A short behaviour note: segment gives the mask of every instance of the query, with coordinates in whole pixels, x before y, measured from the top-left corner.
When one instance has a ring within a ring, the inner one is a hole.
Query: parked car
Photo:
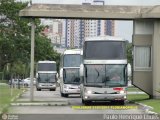
[[[12,85],[10,84],[15,85],[19,85],[17,84],[23,85],[23,80],[21,79],[11,79],[13,80],[9,80],[9,85]]]
[[[29,78],[27,78],[23,80],[24,86],[30,86],[31,79]],[[33,84],[35,85],[36,83],[36,79],[34,78]]]

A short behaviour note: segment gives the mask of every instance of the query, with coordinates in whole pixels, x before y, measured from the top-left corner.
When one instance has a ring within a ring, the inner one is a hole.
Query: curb
[[[21,94],[20,92],[18,95],[11,99],[11,103],[12,102],[19,98],[26,90],[23,90]],[[0,112],[0,115],[3,111],[3,109],[8,108],[12,103],[9,104],[7,105],[8,104],[4,105],[4,106]]]
[[[150,110],[153,110],[153,107],[146,105],[141,103],[135,102],[135,104],[142,106],[145,112],[145,113],[149,114],[153,114],[157,115],[159,114]]]
[[[15,106],[64,106],[69,105],[68,101],[63,101],[59,100],[55,101],[51,101],[47,102],[46,100],[46,102],[42,101],[38,102],[30,102],[26,101],[18,102],[20,101],[14,102],[14,101],[20,97],[26,90],[23,90],[22,93],[20,93],[10,101],[13,103],[10,103],[10,105]]]
[[[12,102],[19,98],[26,90],[23,90],[21,94],[20,92],[18,95],[11,99],[11,103]]]
[[[50,103],[46,103],[40,102],[42,103],[11,103],[12,106],[65,106],[69,104],[68,102],[54,102],[56,103],[52,102]]]

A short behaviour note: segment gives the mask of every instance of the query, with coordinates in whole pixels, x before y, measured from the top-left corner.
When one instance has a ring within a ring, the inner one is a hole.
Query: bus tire
[[[64,95],[65,94],[61,93],[61,97],[64,97]]]
[[[41,89],[37,88],[37,91],[41,91]]]
[[[55,91],[57,89],[50,89],[50,91]]]
[[[82,103],[85,105],[90,105],[91,103],[91,101],[87,100],[83,100],[82,98]]]
[[[64,97],[68,97],[68,94],[64,94]]]
[[[120,105],[124,105],[125,103],[125,101],[124,100],[120,100],[119,103]]]
[[[82,104],[86,103],[85,102],[83,98],[82,100]]]

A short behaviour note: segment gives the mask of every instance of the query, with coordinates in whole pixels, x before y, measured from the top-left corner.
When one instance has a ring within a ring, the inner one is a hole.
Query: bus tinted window
[[[81,63],[81,55],[71,54],[73,55],[69,54],[68,55],[64,55],[64,67],[79,67]]]
[[[56,71],[56,63],[38,63],[38,71]]]
[[[125,42],[119,41],[100,41],[102,42],[98,41],[87,41],[85,44],[84,49],[85,53],[84,51],[84,59],[124,59],[126,58],[125,53]]]

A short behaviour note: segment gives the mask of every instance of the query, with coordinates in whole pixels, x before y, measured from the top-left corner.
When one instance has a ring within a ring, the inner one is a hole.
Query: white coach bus
[[[118,37],[112,36],[106,36],[102,37],[95,37],[87,38],[84,43],[83,52],[83,64],[81,64],[80,73],[82,83],[81,86],[81,93],[82,103],[86,104],[90,104],[93,101],[116,101],[120,103],[120,104],[124,104],[124,102],[126,99],[127,76],[127,68],[126,47],[126,41],[123,39]]]
[[[79,71],[82,57],[82,53],[80,52],[83,52],[79,49],[72,49],[68,50],[65,50],[63,55],[61,57],[60,78],[60,92],[62,97],[68,97],[68,95],[73,94],[80,94],[80,77],[79,73],[80,73]]]
[[[51,91],[55,91],[56,89],[57,76],[56,63],[55,61],[38,61],[37,66],[36,81],[36,85],[37,91],[41,91],[41,89],[49,89]]]

